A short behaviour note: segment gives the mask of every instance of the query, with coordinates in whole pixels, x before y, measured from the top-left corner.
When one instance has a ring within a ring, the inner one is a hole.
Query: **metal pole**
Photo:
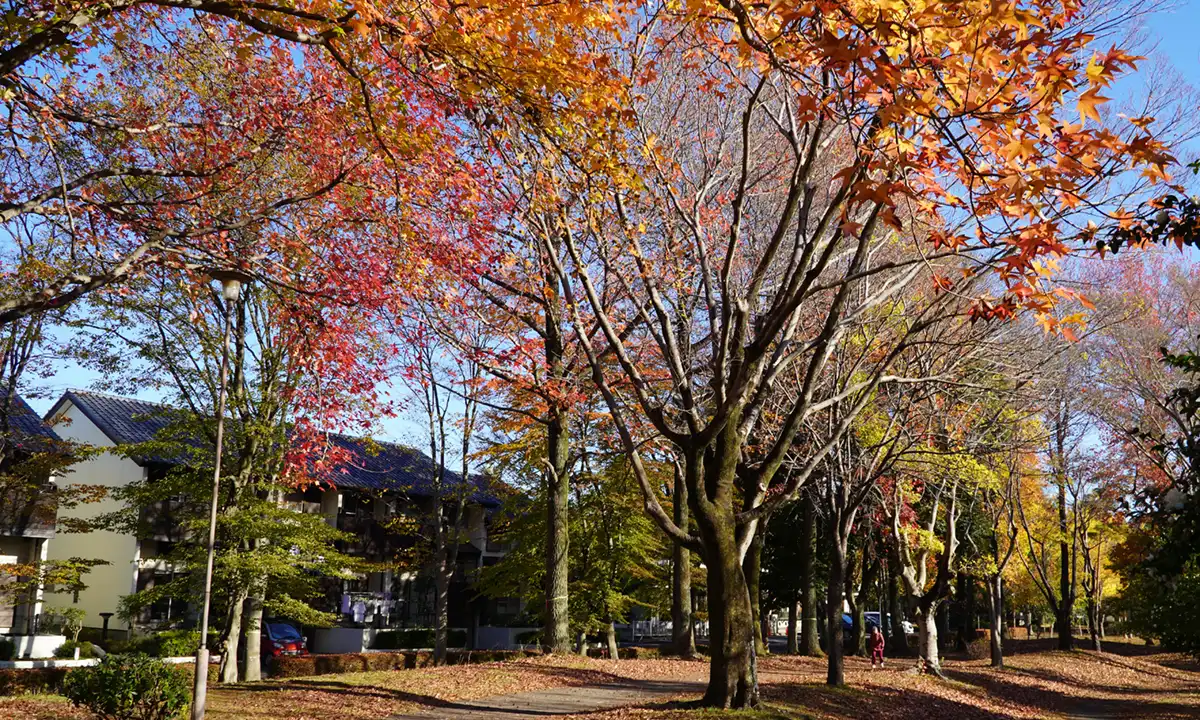
[[[223,430],[226,401],[226,389],[229,359],[229,346],[232,306],[235,300],[226,299],[224,306],[224,327],[218,398],[215,463],[208,530],[207,559],[200,630],[200,642],[196,657],[191,720],[203,720],[205,716],[209,652],[207,644],[214,558],[223,446]]]

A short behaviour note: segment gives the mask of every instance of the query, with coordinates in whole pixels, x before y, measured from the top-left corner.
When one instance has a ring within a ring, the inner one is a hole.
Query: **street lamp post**
[[[222,289],[224,323],[218,396],[214,470],[208,529],[207,554],[199,644],[196,655],[191,720],[201,720],[205,717],[207,681],[210,652],[207,646],[217,520],[221,472],[229,358],[229,346],[232,310],[238,301],[243,282],[249,279],[244,273],[228,270],[211,270],[208,275],[221,283]]]

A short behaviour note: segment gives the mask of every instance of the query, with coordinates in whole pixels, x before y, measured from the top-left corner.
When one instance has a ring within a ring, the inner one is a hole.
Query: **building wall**
[[[72,593],[46,593],[45,605],[52,607],[78,606],[86,610],[85,627],[100,627],[102,623],[101,612],[117,612],[120,598],[134,591],[137,574],[138,543],[133,535],[98,530],[83,534],[59,532],[49,544],[49,560],[75,558],[104,559],[111,564],[94,567],[84,578],[87,588],[79,592],[77,601]],[[131,460],[106,451],[75,465],[60,484],[81,483],[115,488],[143,478],[143,469]],[[113,447],[113,443],[74,405],[66,404],[57,418],[50,419],[60,437],[100,447]],[[110,497],[101,501],[59,511],[59,517],[90,518],[121,509],[122,504]],[[110,628],[128,628],[127,624],[113,617]]]

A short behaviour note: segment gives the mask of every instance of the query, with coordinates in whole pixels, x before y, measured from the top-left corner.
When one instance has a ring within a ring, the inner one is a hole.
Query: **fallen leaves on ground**
[[[1073,716],[1159,720],[1200,717],[1200,666],[1185,657],[1135,645],[1113,643],[1105,653],[1052,651],[1048,643],[1015,642],[1003,670],[990,669],[986,661],[952,660],[945,662],[947,681],[909,673],[912,660],[890,660],[886,669],[875,671],[862,658],[846,658],[846,688],[824,686],[826,666],[823,659],[780,656],[762,658],[759,667],[764,706],[757,713],[734,713],[690,708],[684,696],[668,702],[661,697],[643,705],[578,716],[587,720],[712,720],[735,717],[739,720],[924,720],[929,717],[971,720],[1017,720]],[[709,667],[704,660],[661,659],[612,661],[571,656],[544,656],[506,662],[400,671],[352,673],[211,688],[209,717],[215,720],[313,720],[317,719],[364,720],[427,710],[435,718],[438,710],[456,702],[529,691],[635,681],[705,681]],[[16,720],[81,720],[88,715],[53,696],[0,697],[0,717]]]

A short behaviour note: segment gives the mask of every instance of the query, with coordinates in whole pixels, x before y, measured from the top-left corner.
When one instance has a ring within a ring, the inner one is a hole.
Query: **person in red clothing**
[[[873,626],[869,640],[869,647],[871,654],[872,669],[876,668],[876,663],[878,662],[879,667],[884,667],[884,658],[885,638],[878,626]]]

